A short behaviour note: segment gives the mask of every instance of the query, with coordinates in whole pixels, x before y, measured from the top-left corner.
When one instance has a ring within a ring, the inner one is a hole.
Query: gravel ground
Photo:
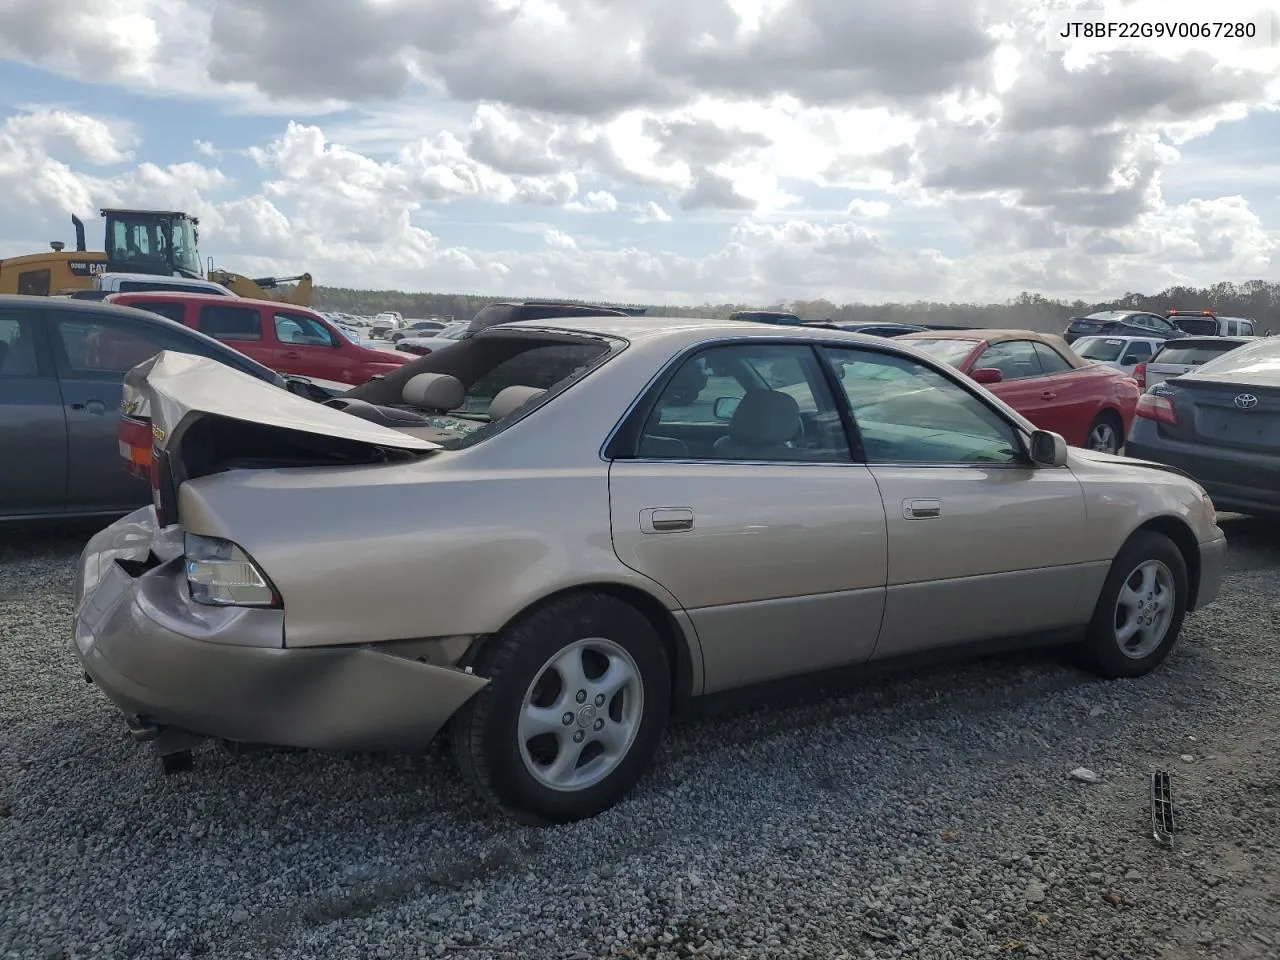
[[[264,752],[236,758],[214,748],[199,754],[194,772],[166,779],[98,691],[82,683],[68,644],[73,562],[85,530],[0,537],[0,957],[500,957],[965,958],[1274,958],[1280,954],[1280,867],[1275,830],[1278,819],[1280,529],[1240,519],[1223,521],[1232,541],[1229,578],[1219,602],[1187,620],[1183,642],[1165,668],[1140,681],[1105,683],[1045,655],[1004,657],[847,686],[839,692],[684,720],[670,734],[659,765],[630,800],[595,821],[547,830],[521,829],[488,814],[462,790],[446,757]],[[1172,851],[1149,839],[1148,777],[1157,768],[1170,769],[1182,830]],[[1082,765],[1099,773],[1100,783],[1076,783],[1068,774]]]

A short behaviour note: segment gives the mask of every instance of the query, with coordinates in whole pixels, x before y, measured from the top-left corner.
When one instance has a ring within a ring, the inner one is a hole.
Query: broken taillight
[[[1140,362],[1134,367],[1132,375],[1137,382],[1140,389],[1145,389],[1146,385],[1146,362]]]
[[[118,435],[120,456],[124,459],[126,471],[140,478],[148,478],[153,461],[152,453],[154,440],[150,421],[122,415],[119,419]]]

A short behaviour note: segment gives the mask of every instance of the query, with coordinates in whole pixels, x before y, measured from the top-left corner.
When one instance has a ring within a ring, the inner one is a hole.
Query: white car
[[[1191,372],[1207,362],[1261,338],[1249,336],[1235,336],[1231,337],[1211,335],[1207,336],[1191,336],[1169,341],[1151,358],[1135,376],[1142,388],[1148,391],[1163,381]]]
[[[1165,343],[1165,338],[1121,335],[1123,336],[1089,336],[1078,339],[1071,346],[1075,353],[1084,359],[1098,362],[1133,376],[1135,368],[1150,359]]]

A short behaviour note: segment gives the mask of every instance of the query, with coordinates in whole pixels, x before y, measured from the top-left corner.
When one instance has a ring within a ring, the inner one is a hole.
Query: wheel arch
[[[604,594],[626,603],[638,611],[653,627],[663,645],[671,670],[673,706],[678,706],[693,696],[700,669],[695,669],[694,656],[700,657],[700,651],[695,650],[696,637],[690,637],[671,610],[653,595],[634,585],[605,581],[576,584],[556,590],[527,605],[507,620],[498,631],[482,636],[468,651],[458,666],[470,666],[511,626],[547,605],[571,596],[589,593]]]
[[[1161,515],[1147,520],[1135,529],[1134,533],[1145,530],[1163,535],[1173,543],[1183,557],[1188,577],[1188,590],[1187,611],[1195,611],[1197,602],[1201,575],[1199,544],[1193,531],[1185,521],[1173,515]],[[1132,532],[1126,543],[1133,538]]]

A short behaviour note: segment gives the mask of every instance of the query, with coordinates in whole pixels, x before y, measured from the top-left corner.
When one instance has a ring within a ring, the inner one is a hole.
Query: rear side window
[[[525,386],[546,390],[586,370],[608,348],[593,343],[553,345],[535,347],[499,363],[468,387],[464,405],[455,413],[472,414],[487,412],[490,403],[502,390],[512,386]]]
[[[245,307],[207,304],[201,307],[199,315],[199,329],[205,334],[221,340],[236,341],[257,341],[262,339],[262,326],[261,317],[258,310]]]
[[[139,309],[162,316],[179,323],[183,323],[185,316],[185,304],[171,301],[155,301],[153,302],[142,302],[131,305]]]
[[[34,323],[27,316],[11,315],[0,315],[0,380],[7,378],[27,378],[40,376],[40,365],[37,354]]]
[[[1186,346],[1179,345],[1175,343],[1163,347],[1153,358],[1153,363],[1162,363],[1199,365],[1241,346],[1237,343],[1204,343]]]

